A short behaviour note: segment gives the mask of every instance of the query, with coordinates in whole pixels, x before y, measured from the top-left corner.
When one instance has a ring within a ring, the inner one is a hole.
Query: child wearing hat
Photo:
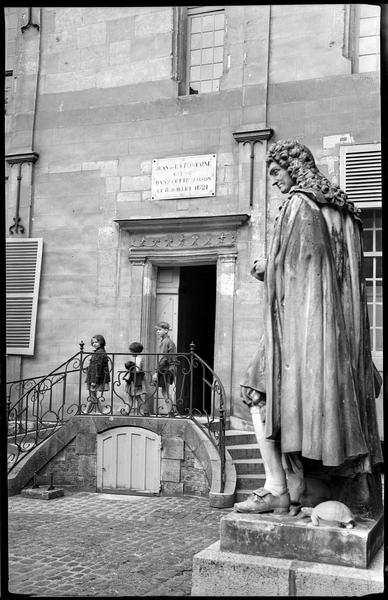
[[[140,414],[146,408],[145,405],[147,394],[144,367],[144,357],[140,355],[143,350],[143,345],[139,342],[132,342],[129,346],[129,350],[131,354],[128,361],[124,364],[127,371],[123,378],[126,382],[125,390],[130,399],[130,411],[134,414]]]

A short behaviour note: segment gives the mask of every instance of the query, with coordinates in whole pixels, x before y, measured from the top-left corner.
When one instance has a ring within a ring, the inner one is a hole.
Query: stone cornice
[[[213,231],[216,229],[230,230],[240,226],[248,220],[251,216],[244,214],[215,215],[180,217],[151,218],[121,219],[114,219],[121,229],[135,233],[139,232],[152,233],[207,231]]]
[[[271,128],[259,129],[254,129],[250,128],[248,129],[241,129],[233,133],[234,139],[238,142],[255,142],[259,141],[268,140],[273,135],[273,131]]]
[[[23,153],[8,154],[4,156],[7,163],[11,165],[14,164],[29,162],[35,163],[38,159],[39,158],[39,154],[35,152],[25,152]]]

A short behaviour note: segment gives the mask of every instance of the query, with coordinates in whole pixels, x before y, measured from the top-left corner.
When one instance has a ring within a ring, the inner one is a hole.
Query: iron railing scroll
[[[191,343],[189,352],[164,355],[160,353],[141,353],[141,362],[128,353],[107,353],[106,381],[93,390],[89,389],[86,383],[86,375],[92,352],[86,352],[82,340],[79,351],[48,375],[9,382],[7,386],[8,426],[8,465],[9,471],[27,454],[60,428],[67,420],[76,415],[94,416],[103,415],[126,416],[141,416],[192,419],[203,430],[219,452],[220,460],[222,492],[225,481],[225,392],[221,381],[214,371],[195,351],[195,344]]]

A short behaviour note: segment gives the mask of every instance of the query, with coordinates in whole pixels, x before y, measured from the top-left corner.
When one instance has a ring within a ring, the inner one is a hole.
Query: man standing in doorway
[[[157,414],[168,414],[173,411],[174,399],[174,388],[173,384],[175,380],[176,372],[176,345],[168,334],[171,329],[169,323],[162,321],[155,326],[156,333],[160,340],[159,347],[159,352],[161,356],[159,358],[157,371],[153,376],[153,383],[158,386],[157,401]]]

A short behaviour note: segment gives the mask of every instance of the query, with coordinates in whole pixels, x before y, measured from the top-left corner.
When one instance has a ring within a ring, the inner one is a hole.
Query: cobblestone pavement
[[[208,499],[189,497],[147,497],[80,492],[71,494],[66,492],[64,497],[48,500],[26,498],[19,495],[9,498],[9,592],[34,596],[190,596],[192,560],[195,554],[219,539],[219,521],[233,509],[214,509],[209,507]]]

